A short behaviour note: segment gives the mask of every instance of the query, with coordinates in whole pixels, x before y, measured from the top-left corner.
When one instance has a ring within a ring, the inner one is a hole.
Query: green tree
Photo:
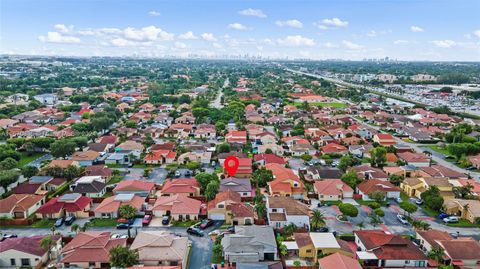
[[[400,175],[391,174],[389,177],[389,181],[396,186],[398,186],[404,181],[404,177]]]
[[[444,201],[443,197],[440,194],[440,192],[437,186],[430,186],[429,189],[421,194],[421,198],[424,202],[427,207],[437,212],[442,208]]]
[[[429,258],[434,260],[441,264],[443,264],[443,260],[445,256],[445,252],[443,248],[439,246],[434,246],[428,253],[427,255]]]
[[[312,216],[310,221],[311,225],[312,228],[315,229],[325,226],[326,224],[325,218],[323,214],[320,210],[313,210]]]
[[[51,250],[55,243],[55,241],[53,240],[51,235],[45,237],[40,240],[40,246],[43,250],[47,251],[47,255],[49,261],[50,260],[51,252]]]
[[[200,190],[202,194],[204,194],[208,184],[213,181],[215,181],[219,182],[218,176],[215,174],[211,174],[203,172],[202,173],[198,173],[195,177],[200,186]]]
[[[130,128],[137,128],[137,123],[135,121],[129,120],[125,122],[125,127]]]
[[[135,217],[137,213],[137,209],[130,205],[126,204],[125,205],[121,205],[118,210],[119,216],[122,218],[127,219],[131,219]]]
[[[341,211],[343,215],[351,217],[355,217],[358,216],[358,210],[354,205],[347,203],[343,203],[338,206],[340,211]]]
[[[124,268],[132,266],[138,263],[139,256],[137,251],[135,250],[131,250],[126,247],[121,246],[118,246],[111,248],[109,252],[110,263],[111,267]]]
[[[10,157],[8,157],[6,158],[0,162],[0,170],[8,170],[16,168],[18,164],[18,162],[14,159]]]
[[[358,165],[362,162],[357,158],[356,158],[349,154],[348,154],[341,157],[339,163],[338,168],[344,171],[345,171],[350,167],[357,165]]]
[[[464,199],[466,199],[472,196],[473,195],[472,190],[475,187],[468,182],[467,184],[463,186],[453,187],[453,192],[455,196],[455,198]]]
[[[80,228],[80,227],[79,225],[75,223],[76,224],[72,224],[71,229],[71,231],[76,233],[77,235],[78,233],[78,232]]]
[[[258,169],[253,173],[252,178],[253,183],[257,186],[255,187],[266,187],[267,183],[273,180],[273,175],[272,171],[263,167],[259,169]]]
[[[310,161],[312,158],[312,156],[308,154],[304,154],[300,156],[301,159],[305,161]]]
[[[302,264],[299,260],[295,260],[293,263],[294,266],[296,267],[300,267]]]
[[[24,166],[21,170],[22,175],[27,178],[29,178],[38,174],[39,173],[39,169],[37,167],[33,166]]]
[[[227,143],[220,143],[222,144],[218,144],[216,150],[219,153],[226,153],[230,152],[231,148],[230,150],[230,145]]]
[[[413,213],[417,211],[417,206],[414,204],[407,201],[403,201],[399,203],[400,207],[400,208],[404,210],[404,211],[408,213],[408,216]]]
[[[361,181],[357,174],[354,170],[350,170],[352,171],[349,171],[343,175],[342,174],[341,180],[351,187],[353,189],[357,188],[356,187]]]
[[[370,224],[375,227],[379,224],[383,223],[383,222],[377,214],[374,211],[369,214],[370,222]]]
[[[70,141],[62,139],[63,140],[58,140],[53,143],[50,146],[51,155],[57,158],[65,158],[68,156],[72,155],[75,150],[77,144],[72,141]]]
[[[6,192],[8,191],[7,188],[9,185],[17,181],[19,177],[19,173],[16,171],[12,169],[13,170],[9,170],[1,171],[0,174],[0,185],[4,190]]]
[[[262,203],[258,203],[257,205],[256,203],[254,209],[256,214],[259,219],[264,219],[266,215],[267,211],[266,205]]]
[[[223,252],[223,248],[221,244],[214,244],[212,249],[213,255],[218,256],[216,257],[220,257],[221,256]]]
[[[370,193],[369,192],[368,197],[371,199],[377,202],[378,203],[380,203],[385,200],[386,196],[385,192],[379,191],[374,191]]]
[[[218,192],[219,188],[219,181],[210,181],[207,185],[207,186],[205,190],[205,196],[209,202],[210,201],[213,200]]]
[[[387,160],[386,156],[387,152],[387,150],[383,147],[379,146],[370,150],[371,160],[371,165],[374,166],[379,167],[383,167]]]
[[[186,164],[187,169],[192,170],[196,170],[201,168],[201,166],[199,162],[193,161],[191,161]]]
[[[287,236],[291,236],[296,231],[297,227],[294,223],[293,224],[292,222],[288,224],[283,227],[283,234]]]

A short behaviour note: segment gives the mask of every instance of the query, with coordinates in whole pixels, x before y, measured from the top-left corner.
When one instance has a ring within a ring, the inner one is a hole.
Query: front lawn
[[[34,222],[30,227],[37,228],[50,228],[54,226],[55,220],[53,219],[42,219]]]
[[[437,217],[440,213],[433,210],[424,205],[420,206],[425,213],[431,217]]]
[[[447,226],[452,227],[470,228],[480,228],[480,225],[476,224],[474,224],[470,222],[469,221],[464,219],[460,219],[458,223],[450,223],[446,224]]]
[[[172,226],[177,227],[189,227],[199,222],[198,220],[194,221],[196,220],[191,220],[189,221],[172,221]]]
[[[32,153],[31,155],[25,152],[20,152],[21,157],[19,161],[18,162],[18,167],[20,168],[25,166],[29,163],[45,155],[45,153]]]
[[[375,201],[367,201],[359,199],[354,200],[358,203],[358,204],[363,205],[370,207],[371,204],[374,203],[378,203]],[[388,201],[383,201],[379,203],[381,206],[386,206],[388,203]]]
[[[106,219],[98,218],[93,218],[95,219],[91,219],[90,222],[92,227],[113,227],[117,225],[117,220],[113,219],[104,218]]]
[[[112,176],[110,180],[107,183],[107,185],[110,185],[118,183],[121,181],[122,181],[123,177],[121,176]]]

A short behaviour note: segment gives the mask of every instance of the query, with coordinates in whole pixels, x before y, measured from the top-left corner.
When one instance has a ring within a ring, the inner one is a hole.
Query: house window
[[[324,198],[324,195],[320,195],[320,198]]]
[[[178,265],[178,261],[171,261],[170,264],[170,266],[177,266]]]
[[[313,250],[310,249],[306,250],[306,253],[311,253],[312,251]]]
[[[95,267],[95,262],[89,262],[89,267]]]
[[[249,194],[245,192],[244,191],[243,195],[246,196]]]
[[[10,259],[11,266],[16,266],[16,260],[14,259]]]
[[[30,259],[28,259],[22,258],[21,261],[21,265],[24,266],[30,266]]]
[[[410,260],[405,260],[405,264],[409,264],[410,262]]]
[[[217,207],[220,208],[224,208],[224,204],[218,204]]]
[[[272,209],[272,212],[275,213],[277,212],[277,209],[273,208],[275,209]]]

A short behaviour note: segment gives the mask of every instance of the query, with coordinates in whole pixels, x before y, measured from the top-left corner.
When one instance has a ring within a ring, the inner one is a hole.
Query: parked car
[[[1,241],[2,241],[9,238],[16,238],[19,236],[15,234],[3,234]]]
[[[142,220],[142,226],[148,226],[150,223],[152,219],[152,215],[145,215]]]
[[[64,221],[64,220],[63,218],[59,218],[55,221],[54,225],[55,227],[59,227],[63,225]]]
[[[124,239],[128,238],[128,235],[124,234],[125,235],[122,235],[118,238]]]
[[[401,203],[402,201],[403,200],[399,197],[395,199],[398,203]]]
[[[443,222],[448,223],[457,223],[459,222],[459,218],[456,216],[448,216],[450,217],[443,218]]]
[[[117,223],[116,229],[129,229],[131,225],[132,224],[126,223],[119,223],[118,225]]]
[[[175,177],[178,178],[182,175],[181,174],[180,171],[176,170],[178,171],[175,171]]]
[[[114,239],[120,238],[120,234],[115,234],[115,233],[111,235],[111,238]]]
[[[197,236],[203,237],[204,235],[203,231],[202,231],[199,229],[194,227],[190,227],[187,229],[187,233],[190,234]]]
[[[163,216],[162,219],[162,225],[168,225],[170,221],[170,216]]]
[[[76,217],[74,216],[70,216],[66,218],[64,222],[66,223],[64,224],[68,226],[72,225],[72,224],[76,219]]]
[[[438,218],[443,220],[444,219],[450,216],[449,214],[444,213],[440,213],[438,216]]]
[[[203,219],[200,225],[200,228],[203,229],[205,229],[213,225],[214,223],[215,222],[211,219],[205,219],[204,221]]]
[[[420,205],[424,204],[423,203],[423,200],[421,199],[415,199],[415,204]]]
[[[325,233],[329,231],[328,227],[321,227],[313,230],[315,231],[313,232],[316,232]]]
[[[403,225],[408,225],[409,223],[407,219],[405,218],[406,217],[400,214],[399,215],[398,213],[397,218]]]

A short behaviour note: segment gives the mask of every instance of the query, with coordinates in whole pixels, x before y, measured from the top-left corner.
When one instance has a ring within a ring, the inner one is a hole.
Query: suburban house
[[[476,240],[472,238],[463,238],[459,237],[461,238],[446,240],[438,241],[439,246],[444,249],[445,255],[444,260],[447,265],[449,264],[454,266],[456,268],[476,268],[480,263],[480,243]]]
[[[127,238],[111,238],[111,232],[83,232],[78,234],[67,244],[62,248],[60,263],[63,268],[75,267],[82,268],[110,268],[109,250],[118,246],[126,247],[127,243]]]
[[[176,156],[176,152],[168,150],[153,150],[146,154],[144,158],[144,162],[147,164],[169,164],[174,163],[174,161]]]
[[[189,241],[187,237],[184,237],[173,235],[164,231],[142,231],[138,233],[130,247],[131,250],[135,250],[138,252],[139,256],[138,262],[147,268],[150,266],[177,266],[180,268],[185,269],[188,263],[189,245]]]
[[[279,259],[278,255],[276,239],[272,227],[252,225],[250,226],[235,226],[235,234],[226,234],[221,241],[225,261],[232,263],[234,265],[239,263],[243,263],[265,261],[274,261]]]
[[[318,200],[323,201],[340,201],[346,198],[352,198],[353,196],[354,190],[349,186],[339,179],[326,179],[328,180],[316,181],[314,183],[314,191],[318,196]]]
[[[97,160],[100,155],[100,153],[95,151],[89,150],[87,151],[82,151],[74,152],[72,155],[71,160],[78,162],[80,166],[84,167],[93,165]]]
[[[267,216],[270,226],[274,228],[282,228],[288,224],[292,223],[298,227],[303,227],[309,229],[310,221],[310,211],[307,205],[295,200],[291,197],[267,197],[266,205],[267,209]]]
[[[400,197],[400,188],[395,186],[391,183],[387,181],[384,181],[376,179],[371,179],[363,182],[357,185],[357,193],[361,195],[363,200],[369,201],[372,200],[368,195],[374,192],[381,192],[385,194],[385,199],[391,199],[391,198],[395,199]]]
[[[310,178],[314,180],[318,180],[323,179],[321,180],[328,179],[341,179],[343,173],[344,172],[337,168],[320,166],[310,166],[308,167],[307,168],[307,174]]]
[[[473,223],[478,223],[480,220],[480,200],[476,200],[450,199],[452,200],[445,201],[443,206],[445,213],[449,214],[456,215]]]
[[[416,237],[419,241],[419,245],[420,249],[426,253],[427,253],[433,249],[433,247],[439,247],[438,241],[444,241],[453,239],[451,235],[448,233],[449,232],[432,229],[424,231],[425,230],[416,230]]]
[[[241,202],[241,196],[236,192],[229,190],[226,191],[217,193],[214,199],[208,202],[208,218],[215,220],[224,220],[226,224],[241,225],[249,225],[253,224],[254,216],[253,206],[245,204]]]
[[[132,193],[127,193],[125,194],[117,194],[117,195],[105,198],[98,206],[94,209],[95,217],[100,218],[119,218],[119,209],[121,206],[128,205],[136,209],[138,215],[144,209],[145,197],[141,197],[136,195]]]
[[[351,257],[344,255],[340,253],[334,253],[318,260],[319,265],[318,269],[362,269],[362,268],[359,262],[355,259]]]
[[[38,210],[45,202],[45,196],[40,195],[28,194],[12,194],[6,198],[0,200],[0,217],[8,219],[22,219],[27,218]]]
[[[30,237],[9,238],[0,242],[0,268],[34,268],[36,269],[45,268],[49,258],[49,251],[50,253],[50,258],[56,258],[58,255],[61,248],[61,236],[51,236],[54,242],[52,246],[49,250],[43,249],[40,243],[45,236],[34,236]]]
[[[114,187],[113,192],[115,195],[120,194],[128,194],[132,193],[136,195],[136,196],[145,197],[153,197],[155,194],[155,184],[156,183],[139,180],[124,180],[120,182],[119,182],[115,188]]]
[[[53,198],[46,203],[42,206],[36,211],[36,216],[39,218],[45,218],[54,219],[62,217],[74,216],[77,218],[88,218],[90,209],[91,209],[92,199],[88,197],[82,195],[78,193],[68,193],[58,197]]]
[[[144,146],[140,143],[130,140],[128,140],[116,146],[115,151],[132,151],[132,152],[135,156],[139,157],[140,155],[144,150]]]
[[[383,181],[387,181],[389,177],[385,172],[378,168],[372,167],[371,165],[367,164],[362,164],[364,165],[355,166],[350,169],[356,171],[357,174],[359,178],[368,180],[369,179],[378,179]]]
[[[320,148],[322,153],[325,154],[345,154],[348,152],[348,148],[339,144],[335,143],[332,142]]]
[[[274,154],[268,154],[262,153],[264,154],[258,154],[254,155],[254,162],[259,165],[264,166],[267,164],[272,163],[276,163],[282,165],[286,164],[285,163],[285,161],[283,157],[278,156]]]
[[[186,196],[200,196],[200,186],[195,178],[179,178],[177,179],[166,179],[161,191],[160,192],[161,196],[165,196],[176,195],[176,194]]]
[[[396,145],[397,143],[394,137],[390,134],[386,134],[378,133],[373,136],[373,142],[376,142],[381,145],[384,146]]]
[[[245,144],[247,141],[247,132],[245,131],[230,130],[225,136],[225,139],[228,143],[233,144]]]
[[[111,177],[113,170],[104,165],[93,165],[85,168],[85,175],[88,176],[99,176],[107,183]]]
[[[292,169],[286,168],[284,166],[274,163],[265,165],[266,169],[271,170],[273,174],[274,180],[268,183],[268,187],[271,195],[276,196],[282,196],[293,197],[296,199],[304,199],[306,194],[305,195],[304,185],[298,176],[294,173]]]
[[[427,267],[428,258],[425,255],[411,240],[401,237],[400,235],[388,234],[380,230],[354,230],[355,241],[357,248],[357,252],[356,252],[358,259],[362,261],[364,266],[381,267],[393,267],[397,268],[414,267]]]
[[[220,185],[219,192],[224,192],[229,190],[237,193],[242,197],[251,197],[254,195],[252,189],[252,187],[250,179],[246,178],[241,178],[230,177],[223,179],[220,181]]]
[[[166,196],[162,196],[158,197],[153,206],[149,209],[155,217],[170,216],[173,218],[171,219],[177,221],[190,220],[197,220],[201,210],[202,202],[198,200],[190,198],[184,195],[175,194],[177,195]]]
[[[401,152],[397,154],[399,158],[407,164],[409,165],[413,165],[417,167],[426,167],[430,166],[430,159],[426,154],[422,153],[414,153],[410,152],[406,151],[408,152]]]
[[[72,192],[76,193],[80,193],[81,195],[93,198],[94,197],[102,197],[106,192],[106,184],[104,180],[101,176],[85,176],[76,180],[75,183],[70,186],[72,190]]]
[[[249,178],[252,174],[252,159],[248,158],[238,158],[239,163],[238,168],[234,176],[240,178]]]
[[[400,188],[410,197],[415,197],[420,199],[422,193],[426,191],[432,186],[438,187],[441,196],[446,200],[455,198],[453,191],[453,185],[449,182],[448,178],[440,178],[422,177],[417,178],[407,178],[400,184]]]

